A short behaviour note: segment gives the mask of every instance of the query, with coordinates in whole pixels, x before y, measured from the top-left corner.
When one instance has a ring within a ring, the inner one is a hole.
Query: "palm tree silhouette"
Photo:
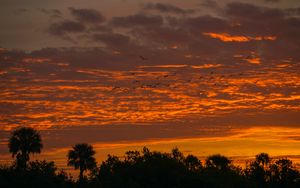
[[[18,168],[22,169],[26,169],[27,167],[27,163],[30,159],[29,154],[32,153],[40,153],[43,146],[40,134],[34,129],[29,127],[22,127],[13,131],[8,143],[9,151],[12,155],[13,159],[16,155],[16,164]]]
[[[72,150],[69,150],[68,155],[68,166],[74,166],[75,169],[80,169],[79,180],[83,180],[83,175],[84,171],[89,170],[93,170],[96,166],[96,161],[93,155],[95,155],[95,151],[94,151],[92,146],[86,143],[81,143],[83,144],[76,144],[73,148]]]

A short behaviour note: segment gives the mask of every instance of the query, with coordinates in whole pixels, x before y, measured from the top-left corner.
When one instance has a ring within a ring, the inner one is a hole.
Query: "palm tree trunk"
[[[79,180],[82,181],[83,179],[83,169],[80,165],[80,169]]]
[[[21,152],[23,153],[17,155],[17,165],[19,169],[24,170],[27,168],[27,160],[26,160],[27,158],[25,152]]]

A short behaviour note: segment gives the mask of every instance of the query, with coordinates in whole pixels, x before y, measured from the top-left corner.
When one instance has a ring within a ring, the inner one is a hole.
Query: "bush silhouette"
[[[3,188],[9,187],[20,188],[41,188],[39,187],[48,188],[59,187],[63,188],[68,187],[72,187],[73,183],[64,172],[57,172],[57,168],[54,162],[40,161],[33,161],[28,164],[26,169],[21,171],[13,166],[9,167],[5,166],[0,167],[0,187]]]

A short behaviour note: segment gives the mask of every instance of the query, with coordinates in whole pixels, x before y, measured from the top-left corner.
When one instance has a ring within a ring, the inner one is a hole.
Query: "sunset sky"
[[[274,156],[283,156],[300,157],[300,0],[294,0],[136,0],[74,0],[70,1],[52,0],[0,0],[0,163],[6,163],[12,160],[7,147],[7,142],[11,131],[20,126],[30,126],[41,131],[44,147],[43,152],[34,158],[53,160],[61,167],[66,167],[66,154],[70,147],[76,143],[87,142],[93,145],[97,152],[97,159],[99,163],[109,154],[120,155],[130,149],[140,149],[145,146],[162,151],[168,151],[177,146],[186,154],[192,153],[199,157],[217,153],[239,158],[247,158],[264,151]]]

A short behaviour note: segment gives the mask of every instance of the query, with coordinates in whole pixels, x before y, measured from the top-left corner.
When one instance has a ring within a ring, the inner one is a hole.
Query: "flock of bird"
[[[246,75],[244,73],[232,74],[227,75],[223,74],[222,75],[218,74],[214,71],[208,71],[208,72],[195,75],[191,78],[183,78],[187,76],[178,72],[172,72],[163,75],[157,76],[150,80],[146,80],[141,78],[137,79],[140,75],[134,72],[129,73],[129,76],[133,76],[138,77],[130,82],[132,83],[128,83],[127,82],[128,86],[115,86],[109,91],[112,92],[128,92],[132,90],[141,89],[145,89],[166,88],[175,89],[180,88],[180,85],[196,83],[203,83],[216,87],[229,87],[230,85],[229,83],[225,81],[226,77],[227,79],[244,76]],[[145,61],[149,59],[143,56],[139,56],[140,60]],[[259,81],[257,80],[253,82],[255,84]]]

